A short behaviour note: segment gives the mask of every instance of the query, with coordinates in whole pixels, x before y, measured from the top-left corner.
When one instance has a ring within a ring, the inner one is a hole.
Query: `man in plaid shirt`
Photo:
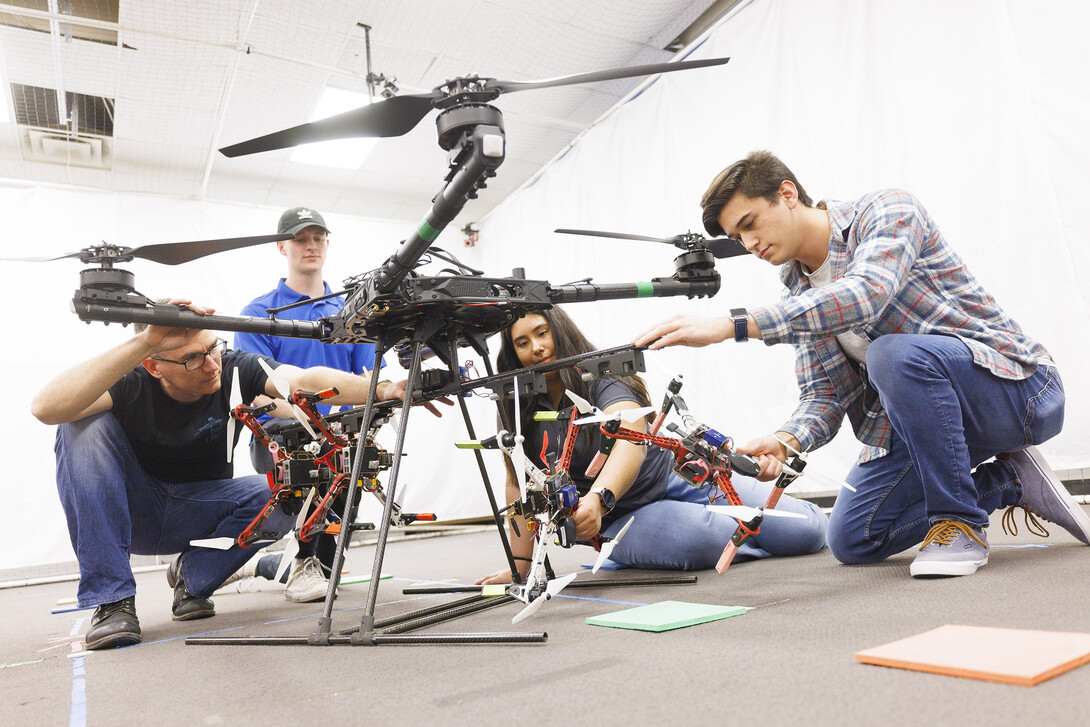
[[[1004,507],[1023,507],[1029,527],[1040,526],[1033,514],[1058,524],[1084,543],[1090,545],[1090,521],[1034,446],[1061,431],[1065,399],[1059,372],[1044,346],[1027,336],[975,279],[918,200],[903,190],[882,190],[849,202],[823,202],[815,206],[790,170],[771,153],[759,150],[718,174],[701,201],[708,234],[733,236],[758,257],[780,267],[786,291],[778,304],[751,311],[733,309],[730,317],[707,319],[683,315],[649,329],[634,342],[654,349],[670,345],[702,346],[730,339],[794,344],[800,400],[795,412],[775,434],[754,440],[737,451],[760,457],[762,480],[777,478],[790,451],[812,451],[832,440],[846,414],[864,449],[847,479],[857,491],[840,493],[830,519],[828,539],[832,553],[844,563],[874,563],[923,541],[910,570],[914,578],[968,575],[987,562],[989,513]]]

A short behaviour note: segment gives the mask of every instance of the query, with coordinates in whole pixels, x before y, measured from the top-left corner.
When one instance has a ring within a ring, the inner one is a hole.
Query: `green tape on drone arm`
[[[480,440],[456,440],[454,445],[458,448],[463,449],[482,449],[483,447]]]
[[[637,297],[649,297],[653,296],[654,290],[653,282],[636,282],[637,292]]]
[[[534,413],[533,417],[534,421],[557,421],[560,413],[553,411],[539,411]]]
[[[428,242],[432,242],[437,238],[441,231],[441,229],[434,228],[426,219],[421,224],[417,232],[422,239]]]

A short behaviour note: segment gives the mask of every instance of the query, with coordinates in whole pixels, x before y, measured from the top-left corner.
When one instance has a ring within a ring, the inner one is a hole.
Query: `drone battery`
[[[716,449],[719,449],[725,445],[729,440],[729,438],[717,431],[709,428],[702,435],[702,439]]]
[[[569,485],[562,488],[559,493],[561,507],[568,508],[573,507],[578,503],[579,496],[575,485]]]
[[[559,545],[564,548],[569,548],[576,543],[576,526],[573,518],[569,517],[565,517],[558,522],[557,531],[557,540]]]
[[[329,468],[324,465],[319,465],[312,459],[296,459],[292,458],[282,463],[284,477],[283,481],[286,486],[291,487],[311,486],[317,484],[325,484],[331,481],[331,474]]]

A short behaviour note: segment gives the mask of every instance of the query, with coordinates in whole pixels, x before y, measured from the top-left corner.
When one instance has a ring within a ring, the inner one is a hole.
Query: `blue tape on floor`
[[[646,606],[650,604],[642,603],[628,602],[606,599],[576,596],[564,594],[556,594],[556,597],[578,600],[593,601],[599,602],[633,606]]]

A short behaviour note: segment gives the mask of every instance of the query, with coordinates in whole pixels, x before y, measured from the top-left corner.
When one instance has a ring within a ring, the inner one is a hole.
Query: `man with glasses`
[[[233,478],[233,468],[226,458],[226,430],[233,372],[237,369],[243,402],[277,393],[255,354],[226,350],[226,343],[211,331],[139,325],[134,337],[57,377],[35,396],[31,413],[45,424],[59,424],[55,446],[58,489],[80,569],[79,606],[97,606],[84,642],[92,650],[138,643],[141,637],[135,606],[136,585],[129,563],[129,554],[179,554],[167,574],[174,589],[173,618],[180,621],[214,616],[214,605],[208,596],[253,555],[254,550],[235,547],[225,551],[189,545],[195,539],[237,536],[267,502],[270,493],[265,475]],[[370,378],[323,367],[300,368],[265,359],[293,387],[317,392],[335,386],[341,393],[328,401],[337,404],[365,403]],[[378,384],[379,399],[403,397],[405,382]],[[264,525],[267,530],[284,531],[291,527],[291,518],[277,510]],[[174,300],[203,315],[214,310]]]
[[[343,298],[332,295],[332,290],[323,278],[323,269],[329,245],[330,232],[321,214],[309,207],[296,207],[283,212],[278,223],[278,234],[294,234],[296,238],[277,242],[277,250],[287,261],[287,274],[274,289],[252,301],[240,313],[245,316],[266,317],[269,310],[295,304],[303,304],[277,313],[277,318],[315,321],[337,314],[344,306]],[[368,374],[375,366],[375,350],[373,344],[324,344],[315,340],[286,338],[252,333],[236,333],[234,345],[238,349],[267,356],[282,363],[303,367],[324,366],[356,374]],[[324,599],[328,586],[328,571],[332,564],[336,538],[323,532],[307,543],[299,543],[299,550],[286,574],[284,597],[291,602],[311,602]],[[277,433],[280,427],[296,423],[285,402],[280,402],[280,407],[262,421],[274,441],[282,445],[283,437]],[[251,438],[250,457],[256,472],[269,472],[273,466],[272,455],[255,439]],[[263,563],[249,562],[236,576],[240,578],[255,576],[259,570],[275,573],[279,564],[275,555],[269,555]],[[330,411],[329,405],[319,404],[318,409],[323,415]],[[343,509],[343,494],[334,507]]]

